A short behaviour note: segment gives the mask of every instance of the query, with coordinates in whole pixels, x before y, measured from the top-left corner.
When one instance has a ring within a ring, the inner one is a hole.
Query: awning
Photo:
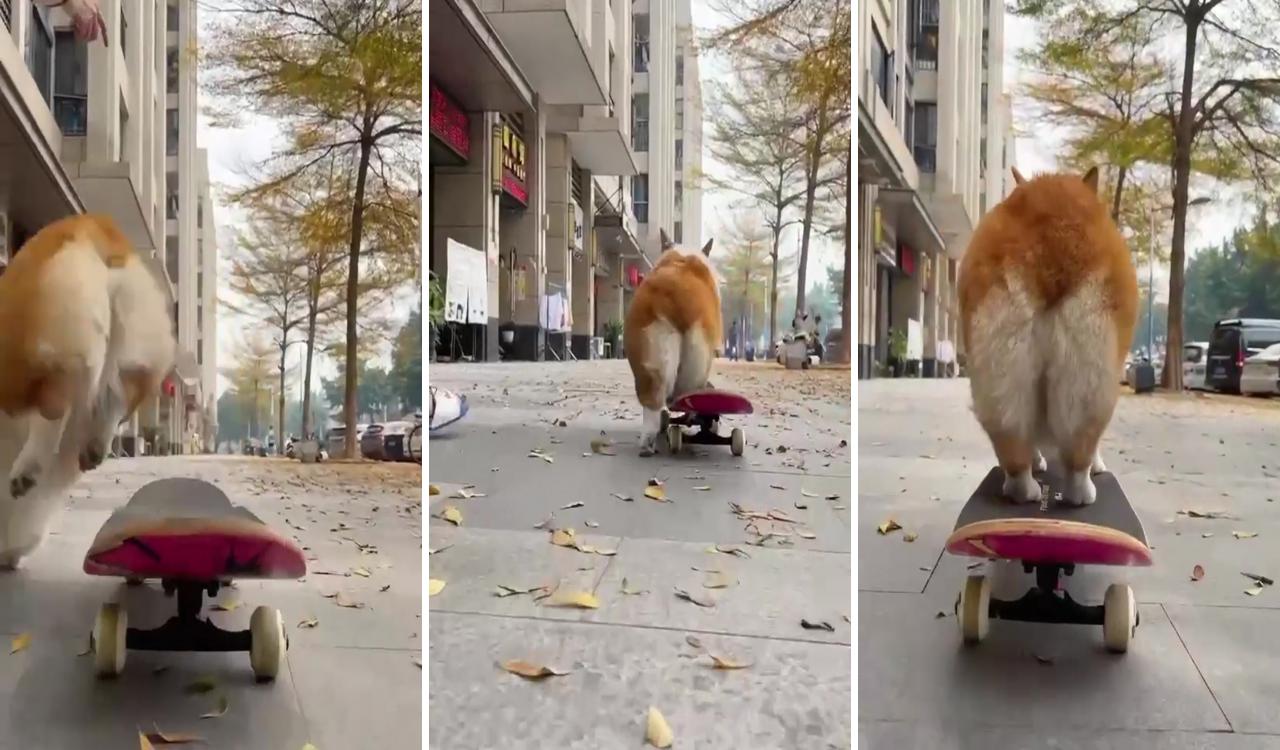
[[[438,82],[468,111],[515,112],[534,109],[534,90],[491,24],[473,0],[434,0],[429,3],[429,60],[431,77]]]
[[[920,252],[935,254],[945,253],[947,245],[937,226],[917,191],[908,189],[879,188],[877,202],[881,209],[881,221],[891,226],[897,240]]]

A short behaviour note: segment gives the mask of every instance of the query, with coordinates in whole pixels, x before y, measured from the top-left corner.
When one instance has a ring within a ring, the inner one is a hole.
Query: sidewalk
[[[430,439],[431,481],[443,490],[429,502],[433,516],[454,505],[463,515],[460,527],[433,517],[430,522],[430,577],[445,581],[445,588],[430,600],[430,742],[432,748],[622,748],[643,746],[647,708],[655,705],[668,720],[679,748],[850,748],[850,693],[850,472],[848,372],[786,372],[775,366],[718,363],[712,382],[748,394],[757,413],[725,422],[746,430],[747,453],[735,459],[725,447],[698,447],[702,455],[638,457],[636,442],[641,418],[625,362],[542,363],[433,366],[432,383],[466,393],[472,405],[468,418]],[[792,545],[755,547],[729,502],[756,510],[780,509],[816,538],[791,537]],[[596,594],[599,609],[554,608],[527,595],[495,596],[498,585],[524,589],[555,584]],[[534,683],[500,669],[498,662],[519,658],[570,672]],[[577,542],[617,555],[592,554],[550,544],[550,533],[533,527],[554,514],[550,527],[573,527]],[[751,663],[746,669],[719,670],[687,641],[691,635],[706,652]],[[649,479],[662,479],[669,504],[643,496]],[[674,587],[716,601],[709,609],[674,596]],[[602,431],[615,442],[613,457],[591,452]],[[802,629],[800,619],[830,622],[833,632]],[[739,546],[749,557],[718,553],[715,544]],[[485,497],[449,497],[468,483]],[[726,588],[706,588],[722,577],[732,584]],[[528,456],[536,448],[553,460]]]

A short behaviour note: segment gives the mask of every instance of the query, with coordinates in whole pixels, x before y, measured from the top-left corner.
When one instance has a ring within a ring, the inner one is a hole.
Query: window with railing
[[[632,138],[633,142],[633,150],[637,152],[647,152],[649,137],[649,99],[647,94],[638,94],[633,96],[632,106],[633,118]]]
[[[923,70],[937,70],[939,42],[940,9],[939,0],[912,0],[911,9],[914,20],[910,27],[909,33],[913,34],[912,45],[912,54],[915,66]]]
[[[879,97],[886,106],[892,108],[892,93],[891,89],[892,71],[892,62],[890,54],[873,22],[873,39],[871,69],[874,84]]]
[[[643,223],[648,223],[648,174],[640,174],[632,177],[632,190],[634,213],[638,222]]]
[[[45,103],[52,106],[53,72],[54,56],[54,36],[48,13],[48,9],[40,6],[33,6],[32,9],[26,61],[28,69],[32,76]]]
[[[55,33],[53,99],[53,113],[62,133],[67,136],[84,136],[87,131],[87,47],[85,43],[77,41],[72,30],[60,30]]]
[[[675,169],[678,171],[683,169],[683,140],[678,138],[675,141]]]
[[[650,47],[649,36],[649,17],[647,13],[634,16],[633,41],[633,71],[637,73],[647,72],[649,68],[649,51]]]
[[[166,154],[172,156],[178,154],[180,132],[179,127],[180,122],[179,115],[179,111],[175,108],[170,108],[166,110]]]
[[[178,9],[175,4],[171,3],[167,5],[166,20],[166,31],[178,32],[179,28],[179,22]]]
[[[166,56],[166,89],[167,93],[178,93],[179,85],[179,55],[177,49],[168,49]]]
[[[679,86],[684,84],[684,58],[679,50],[675,59],[675,85]]]
[[[937,105],[933,103],[917,103],[915,110],[915,120],[913,150],[917,166],[921,172],[930,173],[936,172],[937,152]]]
[[[682,214],[683,210],[683,181],[677,180],[674,184],[674,208],[677,215]]]

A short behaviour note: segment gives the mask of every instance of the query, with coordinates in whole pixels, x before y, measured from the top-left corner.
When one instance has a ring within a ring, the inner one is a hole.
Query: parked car
[[[1280,342],[1268,347],[1246,359],[1242,368],[1239,383],[1240,392],[1244,395],[1259,396],[1273,396],[1280,392]]]
[[[1207,383],[1210,388],[1222,392],[1241,393],[1240,379],[1246,359],[1280,342],[1280,319],[1226,319],[1215,324],[1210,340],[1207,355]]]
[[[1183,386],[1190,390],[1206,390],[1206,370],[1208,342],[1192,342],[1185,345],[1183,349]]]
[[[830,328],[824,338],[824,345],[823,360],[827,362],[837,362],[842,361],[842,356],[840,348],[840,340],[843,329],[837,328]]]
[[[328,446],[328,453],[332,456],[341,457],[345,456],[345,426],[341,425],[335,425],[329,429],[326,442]],[[359,443],[368,426],[363,424],[357,424],[357,445]]]
[[[408,448],[405,440],[414,426],[413,421],[399,420],[383,424],[382,437],[383,446],[382,453],[382,460],[393,461],[409,461]]]
[[[383,436],[385,425],[376,423],[370,425],[359,435],[360,454],[365,458],[373,460],[385,460]]]

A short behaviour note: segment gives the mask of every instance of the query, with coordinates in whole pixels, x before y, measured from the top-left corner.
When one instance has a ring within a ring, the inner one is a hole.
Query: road
[[[421,746],[421,470],[416,465],[336,464],[306,466],[287,460],[208,456],[110,460],[75,487],[47,542],[17,572],[0,575],[0,706],[0,748],[138,748],[138,730],[198,734],[219,750],[300,750],[308,742],[318,748],[408,748]],[[215,600],[229,611],[214,611],[206,600],[206,613],[220,626],[243,630],[255,605],[266,604],[282,609],[291,643],[286,666],[274,684],[255,685],[247,654],[130,653],[123,676],[113,681],[95,681],[86,645],[97,608],[107,600],[125,601],[131,626],[150,627],[161,624],[176,611],[155,584],[127,589],[119,579],[87,577],[80,569],[89,542],[107,516],[143,484],[168,476],[192,476],[210,481],[283,533],[292,533],[307,550],[309,572],[301,581],[240,582]],[[338,590],[363,608],[342,608],[325,595]],[[202,713],[216,713],[224,697],[228,711],[218,718],[200,719]],[[27,648],[8,654],[19,635],[30,639]],[[197,682],[213,688],[193,695]],[[298,627],[301,621],[315,619],[315,627]],[[363,552],[353,541],[377,547]],[[359,567],[371,575],[350,574]]]
[[[1280,748],[1280,653],[1274,635],[1280,627],[1280,590],[1270,587],[1253,597],[1243,571],[1280,579],[1280,451],[1280,410],[1275,403],[1220,396],[1124,396],[1104,444],[1104,457],[1142,517],[1156,560],[1146,569],[1083,569],[1064,581],[1075,598],[1098,603],[1108,583],[1127,581],[1135,588],[1142,619],[1129,653],[1119,657],[1103,650],[1101,628],[993,622],[987,641],[974,648],[962,648],[952,607],[970,561],[941,551],[962,504],[994,462],[992,451],[970,412],[966,381],[878,380],[859,386],[859,747],[874,750],[983,747],[1016,748]],[[996,567],[997,586],[1005,595],[1024,592],[1031,582],[1016,564]],[[1200,519],[1178,511],[1226,511],[1235,519]],[[876,526],[892,516],[906,531],[880,536]],[[1191,580],[1197,564],[1206,571],[1202,581]],[[906,544],[905,533],[919,534]]]
[[[730,421],[747,429],[747,455],[735,459],[725,447],[703,447],[687,455],[641,458],[637,446],[640,412],[624,361],[432,366],[432,383],[467,393],[473,408],[466,419],[429,440],[430,479],[442,492],[430,499],[430,576],[446,586],[429,600],[429,673],[430,747],[451,750],[509,747],[595,750],[643,746],[648,706],[663,713],[680,748],[849,748],[851,744],[850,690],[850,396],[848,371],[786,372],[771,364],[716,363],[715,385],[745,392],[756,404],[756,414]],[[757,521],[758,528],[780,533],[756,547],[729,503],[757,512],[781,511],[790,521]],[[515,658],[569,672],[535,682],[504,671],[499,664]],[[610,556],[553,545],[549,528],[574,528],[577,546],[617,552]],[[596,610],[550,606],[573,589],[597,596]],[[496,597],[499,585],[523,590],[544,585],[558,594],[535,600],[541,592]],[[751,665],[742,670],[714,669],[709,654]],[[648,481],[661,480],[669,503],[645,497]],[[594,453],[590,444],[603,434],[616,442],[611,455]],[[459,526],[437,517],[450,505],[462,514]],[[676,587],[713,604],[707,608],[675,596]],[[829,623],[832,631],[804,629],[800,620]],[[743,556],[717,552],[715,546],[741,549]]]

